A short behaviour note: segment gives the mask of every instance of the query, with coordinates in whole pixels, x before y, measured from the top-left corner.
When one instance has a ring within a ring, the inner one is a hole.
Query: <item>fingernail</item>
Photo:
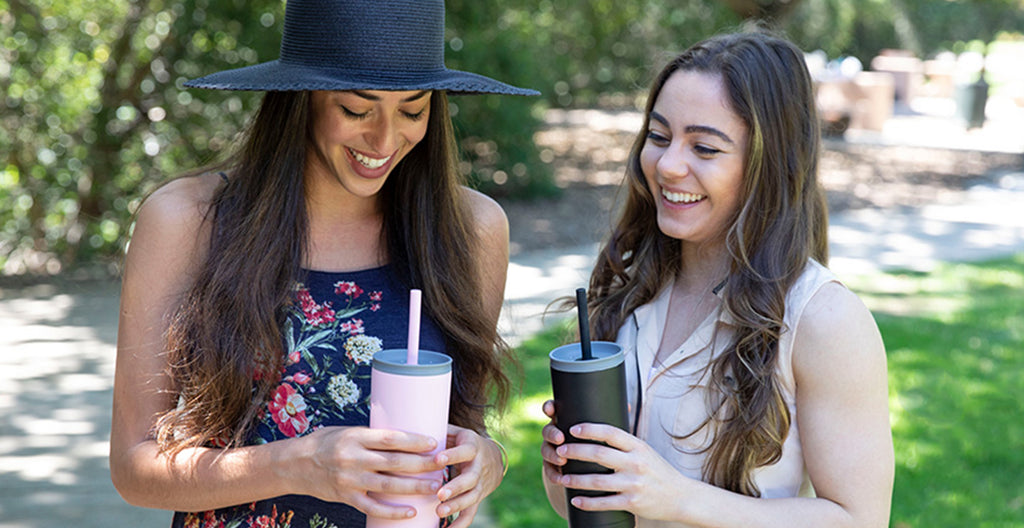
[[[570,432],[574,435],[579,435],[581,431],[581,426],[577,425],[570,427]]]
[[[441,506],[438,511],[440,517],[445,517],[449,515],[450,509],[448,506]]]
[[[405,517],[407,518],[411,518],[415,517],[416,513],[416,510],[412,509],[408,509],[407,511],[406,509]]]
[[[430,483],[430,488],[431,486],[431,491],[436,492],[441,488],[442,484],[442,483],[435,481]]]
[[[561,446],[556,449],[556,455],[557,453],[560,457],[564,457],[566,455],[567,447],[563,446]]]
[[[439,501],[444,501],[448,499],[451,495],[451,491],[446,489],[441,491],[437,494]]]

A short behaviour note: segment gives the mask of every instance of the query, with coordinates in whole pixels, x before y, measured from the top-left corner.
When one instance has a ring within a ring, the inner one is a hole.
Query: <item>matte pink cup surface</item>
[[[437,441],[437,448],[430,454],[435,454],[446,448],[452,360],[448,355],[421,349],[417,365],[406,365],[406,349],[388,349],[374,355],[371,377],[370,413],[370,427],[397,430],[431,436]],[[440,520],[436,513],[439,502],[436,495],[396,495],[371,493],[372,496],[390,504],[411,506],[416,509],[418,515],[409,519],[394,520],[371,517],[367,518],[367,528],[437,528]],[[426,479],[442,479],[442,471],[410,475]]]

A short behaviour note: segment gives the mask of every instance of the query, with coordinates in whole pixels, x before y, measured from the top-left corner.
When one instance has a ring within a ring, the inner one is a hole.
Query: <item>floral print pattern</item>
[[[380,337],[367,335],[364,320],[356,316],[367,310],[378,311],[384,298],[382,291],[366,292],[356,281],[335,281],[332,299],[317,299],[306,285],[300,282],[294,286],[295,299],[289,310],[289,324],[285,328],[286,355],[280,384],[272,394],[259,427],[259,442],[300,436],[324,426],[325,422],[335,423],[344,419],[347,413],[357,413],[368,417],[369,371],[373,355],[384,347]]]
[[[395,284],[388,267],[363,272],[347,273],[310,272],[306,279],[293,285],[293,302],[288,306],[282,330],[284,355],[280,372],[255,372],[253,377],[272,375],[279,380],[269,395],[247,444],[260,444],[303,436],[330,425],[368,425],[371,364],[374,354],[389,346],[403,346],[406,335],[407,306],[396,292],[401,291]],[[347,505],[328,503],[307,496],[286,496],[205,512],[189,513],[177,512],[173,528],[336,528],[355,525],[362,515]],[[421,346],[443,351],[443,338],[432,321],[423,318]],[[223,447],[224,439],[211,441],[211,445]]]

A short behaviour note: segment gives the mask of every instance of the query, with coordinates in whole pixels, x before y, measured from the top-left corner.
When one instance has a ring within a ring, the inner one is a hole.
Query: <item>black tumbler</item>
[[[608,424],[628,431],[628,416],[624,354],[617,343],[595,341],[590,343],[592,359],[582,360],[581,344],[577,343],[561,346],[549,352],[556,426],[564,433],[567,442],[593,442],[574,438],[568,431],[572,426],[583,422]],[[569,527],[574,528],[623,528],[636,526],[633,515],[625,511],[582,511],[569,504]],[[607,474],[613,471],[598,464],[570,459],[562,469],[564,474]],[[604,496],[610,493],[566,488],[567,502],[577,496]]]

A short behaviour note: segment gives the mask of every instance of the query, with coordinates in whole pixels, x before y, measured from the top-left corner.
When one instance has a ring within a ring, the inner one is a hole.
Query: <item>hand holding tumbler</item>
[[[581,342],[557,347],[549,353],[556,426],[565,434],[566,442],[589,442],[575,438],[569,432],[570,427],[583,422],[608,424],[628,431],[628,416],[624,353],[616,343],[589,340],[589,325],[586,315],[585,290],[577,290]],[[624,511],[582,511],[571,505],[571,498],[578,496],[601,496],[609,493],[566,488],[570,528],[620,528],[633,527],[636,521],[631,513]],[[611,473],[611,470],[597,464],[570,459],[562,469],[564,474],[590,474]]]
[[[370,427],[397,430],[429,436],[435,439],[437,446],[430,454],[435,455],[446,447],[452,368],[452,359],[445,354],[419,349],[420,290],[412,290],[410,297],[410,323],[408,348],[383,350],[375,354],[372,361],[370,404]],[[367,518],[367,528],[437,528],[441,520],[436,513],[439,501],[436,495],[392,495],[373,493],[374,497],[391,504],[412,506],[418,512],[413,518],[395,520],[372,517]],[[441,479],[441,471],[410,475],[426,479]]]

